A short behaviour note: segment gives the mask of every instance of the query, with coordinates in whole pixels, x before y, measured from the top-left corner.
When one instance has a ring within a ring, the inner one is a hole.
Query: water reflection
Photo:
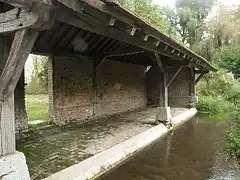
[[[227,127],[227,121],[222,120],[222,121],[211,119],[204,117],[196,117],[196,118],[188,122],[180,128],[170,133],[147,148],[125,163],[108,174],[98,179],[105,180],[148,180],[152,179],[163,180],[240,180],[240,171],[232,168],[225,151],[226,145],[224,138],[224,133]]]

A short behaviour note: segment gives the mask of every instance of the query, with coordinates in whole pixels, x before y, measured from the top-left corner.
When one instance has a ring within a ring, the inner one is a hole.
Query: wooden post
[[[167,73],[166,71],[162,73],[161,74],[162,78],[162,82],[160,84],[160,93],[159,106],[162,107],[168,107],[168,94],[167,79]]]
[[[15,120],[14,111],[14,92],[15,88],[23,70],[25,63],[38,35],[37,31],[29,29],[24,29],[16,32],[9,54],[8,58],[2,73],[0,77],[0,156],[11,154],[15,152],[15,135],[14,118]]]

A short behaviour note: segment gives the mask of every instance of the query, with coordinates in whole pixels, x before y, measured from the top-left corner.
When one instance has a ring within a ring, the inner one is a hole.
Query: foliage
[[[205,20],[211,10],[214,3],[214,0],[177,0],[176,3],[175,8],[166,7],[165,12],[167,19],[170,23],[176,29],[178,34],[181,38],[183,40],[181,40],[183,44],[188,45],[192,48],[194,44],[200,42],[200,41],[204,34],[205,26]]]
[[[231,124],[230,128],[229,129],[226,133],[230,148],[233,153],[239,157],[240,157],[240,116],[239,114],[235,115],[237,116],[233,121]],[[238,108],[237,113],[239,113],[240,109],[239,110]]]
[[[221,67],[226,69],[234,74],[236,78],[240,78],[240,48],[236,46],[225,46],[227,47],[222,47],[218,53],[214,56],[214,61]]]
[[[226,113],[232,106],[232,104],[227,101],[222,97],[205,96],[201,95],[199,97],[199,102],[197,104],[197,109],[201,112],[213,114],[222,113]]]
[[[46,95],[26,95],[26,109],[28,116],[28,118],[30,121],[35,120],[49,120],[48,103],[48,96]]]
[[[35,56],[33,60],[33,70],[30,77],[30,82],[27,84],[26,89],[26,93],[29,94],[45,94],[47,93],[48,79],[47,65],[48,61],[48,57],[40,56]]]
[[[154,26],[159,30],[163,32],[168,33],[168,31],[170,28],[170,24],[165,19],[161,9],[160,6],[157,5],[152,2],[152,0],[116,0],[120,5],[132,11],[138,15],[139,15],[149,22],[150,24]]]
[[[220,68],[218,72],[210,72],[203,77],[201,81],[197,84],[197,92],[202,95],[207,96],[212,96],[214,97],[221,96],[225,98],[228,97],[229,93],[231,90],[233,86],[233,85],[237,83],[233,76],[225,70]]]

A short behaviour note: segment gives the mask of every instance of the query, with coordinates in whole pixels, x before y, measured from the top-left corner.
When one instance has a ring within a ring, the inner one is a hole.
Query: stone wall
[[[64,124],[67,122],[75,120],[82,121],[89,120],[96,118],[119,113],[144,107],[146,106],[145,75],[144,73],[145,67],[137,65],[122,63],[109,60],[105,61],[98,69],[96,73],[94,73],[93,62],[90,60],[73,58],[71,57],[55,57],[49,65],[50,68],[49,73],[50,77],[49,92],[51,116],[56,124]]]

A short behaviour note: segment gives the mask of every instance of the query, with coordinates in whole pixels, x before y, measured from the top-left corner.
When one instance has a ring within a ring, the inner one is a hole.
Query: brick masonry
[[[137,65],[123,63],[107,60],[97,69],[96,73],[94,73],[93,62],[90,60],[73,58],[71,57],[54,57],[49,65],[49,93],[51,116],[55,123],[60,125],[74,120],[83,121],[128,111],[140,108],[145,107],[147,102],[145,84],[146,83],[144,71],[146,67]]]
[[[192,73],[191,69],[188,67],[183,67],[181,71],[176,78],[169,87],[168,91],[169,101],[169,106],[174,107],[186,107],[188,108],[193,101],[195,94],[193,93],[194,87],[194,77],[195,77]],[[176,73],[179,68],[180,67],[171,67],[173,68],[168,68],[168,79],[171,79],[175,73]]]

